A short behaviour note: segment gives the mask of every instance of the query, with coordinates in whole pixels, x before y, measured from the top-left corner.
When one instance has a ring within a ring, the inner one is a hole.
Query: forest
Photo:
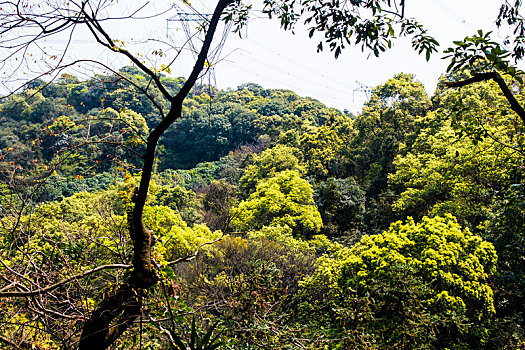
[[[153,253],[161,281],[148,294],[141,318],[113,348],[165,349],[196,341],[226,349],[282,348],[451,349],[516,349],[523,346],[524,238],[525,227],[524,212],[523,123],[510,112],[496,84],[487,82],[456,90],[439,87],[431,98],[412,75],[400,73],[376,88],[360,114],[349,115],[287,90],[270,90],[251,83],[226,91],[198,85],[184,103],[184,115],[161,139],[158,160],[144,218],[157,240]],[[77,322],[93,309],[105,287],[114,285],[128,272],[130,256],[126,216],[136,182],[137,152],[156,117],[148,100],[121,84],[107,85],[112,76],[96,76],[86,82],[67,75],[39,90],[38,81],[0,106],[2,193],[1,212],[2,278],[13,283],[21,294],[42,285],[50,289],[20,298],[2,298],[2,340],[6,349],[15,345],[21,348],[66,349],[78,342]],[[127,66],[119,73],[146,80],[138,70]],[[165,77],[167,86],[178,90],[182,80]],[[99,267],[105,269],[80,279],[83,272]],[[468,107],[469,115],[462,114],[458,106]],[[19,212],[25,204],[33,210]]]
[[[249,82],[232,89],[219,89],[198,79],[206,65],[214,32],[221,19],[242,25],[246,8],[230,9],[231,1],[220,0],[208,25],[191,74],[176,78],[166,67],[154,71],[108,34],[83,1],[76,17],[23,15],[20,7],[16,25],[0,23],[3,35],[24,22],[46,34],[85,22],[99,43],[114,53],[128,57],[131,64],[80,78],[58,65],[56,80],[41,76],[25,81],[21,88],[0,98],[0,349],[171,349],[175,350],[254,349],[525,349],[525,123],[523,75],[508,58],[522,59],[525,40],[516,40],[513,51],[506,51],[481,30],[445,51],[451,61],[431,97],[414,75],[400,72],[374,88],[360,113],[343,112],[289,90],[268,88]],[[311,29],[334,34],[325,38],[336,57],[345,49],[343,39],[334,33],[353,23],[357,39],[375,54],[385,51],[396,34],[379,12],[376,29],[363,28],[354,13],[329,23],[320,21]],[[418,24],[399,15],[400,35],[414,35],[414,48],[428,57],[438,44]],[[270,12],[282,19],[285,30],[295,18],[287,0]],[[521,39],[525,38],[525,23],[506,1],[499,18],[521,22]],[[313,19],[324,18],[308,1]],[[0,7],[0,20],[9,18]]]

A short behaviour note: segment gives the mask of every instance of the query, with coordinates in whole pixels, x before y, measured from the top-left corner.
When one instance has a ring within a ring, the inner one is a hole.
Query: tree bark
[[[156,284],[158,279],[155,269],[155,263],[151,256],[151,250],[154,244],[154,239],[152,231],[146,229],[143,223],[143,213],[152,174],[157,145],[160,138],[170,125],[182,116],[182,105],[184,100],[196,81],[204,66],[221,15],[225,8],[236,0],[219,0],[209,24],[202,47],[189,77],[177,95],[169,99],[171,104],[168,114],[148,136],[140,184],[133,197],[134,207],[131,215],[129,231],[133,241],[133,268],[132,272],[125,282],[112,295],[107,295],[90,317],[83,327],[79,346],[79,350],[106,349],[126,331],[141,314],[142,301],[145,296],[147,290]]]

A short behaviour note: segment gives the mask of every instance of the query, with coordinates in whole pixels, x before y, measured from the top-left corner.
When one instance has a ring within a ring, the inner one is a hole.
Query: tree
[[[331,114],[326,124],[309,132],[304,134],[300,139],[300,148],[302,152],[308,175],[315,177],[317,179],[325,179],[331,176],[340,177],[344,177],[350,172],[351,164],[347,157],[348,153],[348,146],[355,134],[353,127],[353,123],[348,118],[340,116],[336,114]]]
[[[360,238],[360,229],[362,229],[365,210],[365,193],[352,177],[341,179],[330,178],[325,181],[320,183],[315,186],[314,198],[320,212],[323,222],[323,232],[330,237],[353,236],[352,239]]]
[[[474,86],[466,86],[459,91],[447,90],[437,96],[436,110],[429,113],[425,119],[421,121],[422,127],[414,140],[411,148],[405,148],[403,153],[398,155],[393,162],[395,169],[389,176],[389,183],[400,195],[393,205],[394,211],[416,218],[426,215],[432,216],[450,213],[457,217],[460,222],[473,230],[489,218],[493,204],[493,193],[505,190],[509,184],[505,179],[507,173],[517,164],[521,164],[523,155],[520,151],[523,141],[521,128],[514,127],[520,124],[518,118],[505,113],[507,102],[493,83],[484,82]],[[468,108],[451,120],[448,116],[453,114],[459,102]]]
[[[134,191],[127,214],[132,248],[131,271],[92,311],[88,320],[83,324],[79,344],[80,349],[107,348],[126,331],[140,315],[146,293],[159,279],[152,251],[156,239],[144,223],[144,215],[159,139],[173,123],[182,116],[184,101],[195,84],[204,67],[209,67],[211,54],[210,47],[221,18],[235,23],[238,30],[245,22],[248,10],[236,0],[218,0],[211,19],[202,25],[204,37],[191,72],[183,85],[167,83],[162,75],[163,71],[168,72],[179,51],[172,46],[139,56],[122,41],[113,37],[105,28],[105,22],[113,18],[108,9],[118,1],[108,0],[94,0],[35,2],[24,0],[16,2],[3,2],[0,11],[1,44],[5,54],[1,60],[10,74],[4,81],[18,79],[24,67],[29,66],[31,72],[37,70],[33,48],[42,58],[47,68],[27,85],[42,90],[43,94],[50,94],[63,99],[67,90],[57,88],[48,90],[46,84],[42,85],[37,81],[46,76],[57,78],[64,70],[75,67],[79,64],[100,64],[89,59],[68,61],[67,48],[79,26],[93,35],[93,40],[112,53],[132,62],[135,67],[143,73],[142,78],[134,78],[126,72],[102,66],[116,76],[106,84],[112,88],[120,81],[124,81],[133,93],[129,93],[135,103],[135,91],[146,97],[157,112],[157,117],[150,127],[146,141],[138,151],[142,160],[139,184]],[[352,1],[348,4],[324,2],[319,3],[306,0],[296,4],[292,1],[277,2],[267,0],[265,12],[280,18],[285,29],[290,29],[299,18],[297,10],[308,15],[307,21],[315,23],[310,33],[321,31],[326,33],[326,41],[337,56],[346,43],[351,39],[376,55],[391,46],[391,39],[399,35],[412,36],[414,48],[428,55],[435,50],[435,42],[416,21],[404,18],[404,0],[400,4],[390,1]],[[6,283],[7,288],[2,297],[28,297],[48,292],[47,286],[36,290],[19,283]],[[49,54],[38,45],[40,40],[61,35],[68,37],[64,50],[57,55]],[[85,88],[80,86],[74,89],[70,102],[80,110],[86,109]],[[146,57],[164,58],[167,51],[174,52],[173,56],[166,57],[164,63],[151,67],[144,61]],[[262,106],[267,114],[286,106],[281,103]],[[65,83],[80,83],[66,72],[62,77]],[[132,18],[143,8],[139,7],[136,11],[130,11],[128,17],[119,14],[119,19]],[[320,225],[315,214],[310,226],[316,230]],[[125,103],[115,96],[115,101],[126,107]],[[13,230],[19,227],[19,220],[15,220]],[[362,10],[371,16],[362,16],[358,10]],[[144,105],[140,98],[135,105]],[[101,271],[95,267],[90,273]],[[65,138],[56,142],[68,142]],[[72,280],[66,278],[64,284]]]
[[[335,343],[350,349],[365,344],[376,349],[482,348],[489,339],[490,320],[494,313],[493,292],[488,281],[495,270],[497,257],[494,246],[460,226],[450,214],[444,217],[425,218],[418,224],[410,218],[404,223],[400,221],[392,224],[388,230],[378,235],[364,236],[356,246],[338,251],[335,257],[326,256],[319,259],[316,273],[305,279],[299,298],[301,304],[300,319],[310,325],[312,330],[322,336],[323,328],[316,325],[330,324]]]
[[[198,189],[199,194],[201,198],[203,207],[202,209],[204,222],[212,229],[217,230],[226,230],[229,224],[230,218],[230,210],[235,201],[235,195],[237,188],[223,180],[218,181],[214,181],[209,184]]]
[[[524,183],[522,171],[509,171],[507,176],[513,184],[507,189],[498,193],[494,214],[487,230],[487,240],[493,242],[498,254],[498,264],[494,279],[494,294],[496,313],[495,333],[499,333],[499,337],[494,337],[491,345],[495,348],[508,349],[521,348],[525,343],[525,332],[523,328],[525,321],[525,309],[523,301],[525,297],[525,269],[522,263],[525,258],[525,217],[523,189]]]
[[[298,159],[294,153],[298,153],[296,149],[283,145],[278,145],[274,147],[266,149],[258,155],[256,153],[251,160],[251,164],[247,166],[242,177],[240,178],[239,183],[240,188],[247,196],[254,192],[259,181],[272,177],[278,173],[287,170],[294,170],[301,174],[303,171]]]
[[[296,348],[312,342],[308,339],[304,339],[302,326],[291,323],[289,317],[293,312],[292,298],[299,288],[301,277],[310,274],[315,268],[316,256],[336,249],[338,245],[331,242],[324,236],[315,236],[311,241],[293,237],[291,228],[284,226],[273,226],[250,232],[244,237],[226,236],[207,250],[205,254],[200,254],[192,265],[176,265],[175,270],[184,282],[181,287],[181,295],[188,304],[200,309],[202,314],[218,315],[223,322],[226,348],[238,349],[257,348]]]
[[[370,230],[385,230],[393,220],[397,219],[393,214],[391,208],[395,195],[388,183],[388,177],[394,170],[393,160],[400,153],[407,152],[412,146],[416,137],[424,123],[425,117],[432,107],[432,103],[420,82],[416,81],[412,75],[406,74],[397,74],[386,82],[373,89],[371,97],[364,107],[362,112],[356,117],[353,124],[356,134],[346,145],[341,153],[351,160],[347,166],[348,170],[347,176],[353,176],[366,193],[366,203],[365,222]]]
[[[490,34],[479,30],[478,33],[461,41],[455,41],[456,48],[449,48],[444,52],[450,54],[444,57],[451,57],[451,62],[447,70],[448,71],[456,74],[459,78],[452,76],[453,80],[444,82],[445,86],[454,88],[491,80],[498,84],[501,91],[507,100],[512,110],[519,116],[523,123],[525,123],[525,110],[516,98],[509,85],[504,76],[523,84],[523,72],[507,60],[512,53],[501,47],[499,43],[491,41]],[[516,61],[521,58],[521,54],[514,52]],[[518,47],[514,50],[520,50]]]
[[[525,19],[521,13],[523,3],[521,0],[511,1],[504,0],[495,23],[499,29],[507,27],[513,33],[504,39],[503,43],[493,40],[490,33],[479,30],[473,35],[454,42],[454,46],[445,51],[450,59],[447,78],[443,86],[463,90],[484,87],[488,81],[498,88],[500,93],[507,103],[498,109],[491,106],[472,105],[468,98],[459,100],[451,114],[454,126],[460,135],[466,134],[478,141],[494,142],[506,148],[505,152],[516,153],[518,165],[523,163],[523,141],[521,136],[525,122],[525,110],[523,106],[523,82],[524,72],[517,67],[525,54]],[[508,291],[524,289],[514,284],[522,278],[523,270],[520,266],[524,253],[522,228],[518,222],[523,222],[523,214],[515,197],[516,189],[521,188],[521,172],[514,169],[502,175],[505,184],[494,197],[495,203],[486,233],[488,239],[494,243],[501,259],[498,263],[498,273],[495,278],[496,290],[497,329],[500,334],[491,346],[498,348],[518,348],[523,346],[523,305],[522,295]],[[495,132],[484,124],[490,119],[496,119],[506,135]],[[479,117],[480,110],[489,114],[490,118]],[[492,118],[500,115],[504,118]]]
[[[491,32],[484,32],[480,29],[476,34],[454,42],[455,46],[443,51],[448,55],[444,58],[451,58],[450,64],[446,70],[451,73],[448,81],[444,82],[445,86],[454,88],[491,80],[497,83],[502,93],[507,100],[511,108],[525,124],[525,110],[522,105],[514,95],[512,85],[512,79],[523,85],[524,72],[509,60],[513,59],[516,64],[525,56],[525,19],[520,12],[522,1],[518,0],[511,2],[503,0],[496,21],[497,28],[504,28],[506,24],[512,32],[511,36],[506,37],[503,44],[491,40]]]
[[[232,210],[232,226],[244,231],[260,229],[266,226],[287,226],[291,228],[296,236],[309,237],[313,234],[318,233],[322,225],[321,217],[313,201],[313,192],[308,182],[300,177],[297,170],[284,170],[267,179],[263,179],[257,183],[256,189],[247,200],[242,202]]]
[[[10,2],[3,3],[0,12],[2,37],[1,41],[3,46],[9,48],[2,62],[17,58],[30,64],[32,59],[24,53],[37,47],[39,40],[64,33],[72,35],[77,27],[83,26],[92,34],[95,41],[115,55],[121,55],[130,61],[147,76],[148,80],[145,88],[122,73],[118,76],[148,98],[158,111],[161,118],[148,134],[146,144],[142,156],[141,179],[132,196],[133,204],[128,212],[129,220],[129,231],[133,244],[132,272],[123,281],[98,304],[82,327],[82,333],[79,340],[79,349],[103,349],[108,347],[124,333],[141,314],[142,303],[148,289],[155,285],[159,279],[155,268],[156,264],[152,256],[152,248],[155,243],[152,231],[146,228],[143,221],[144,211],[154,165],[159,138],[182,114],[183,102],[198,78],[208,60],[211,44],[224,11],[230,6],[230,19],[232,19],[239,7],[234,8],[235,0],[218,0],[211,18],[203,27],[205,35],[193,67],[183,86],[177,92],[169,91],[162,81],[161,70],[168,70],[172,61],[158,69],[148,67],[139,56],[127,49],[125,43],[115,38],[105,29],[104,22],[112,17],[106,10],[114,2],[105,0],[93,1],[83,0],[79,1],[36,3],[30,1]],[[63,55],[45,74],[51,74],[81,63],[95,63],[88,60],[78,60],[66,63],[66,51]],[[32,290],[14,285],[1,296],[20,297],[35,295],[46,292],[43,290]],[[46,57],[45,52],[41,52],[47,60],[56,60],[56,56]],[[165,101],[162,105],[156,97],[155,92]],[[129,18],[133,17],[136,13],[130,13]],[[21,74],[20,70],[13,74]]]

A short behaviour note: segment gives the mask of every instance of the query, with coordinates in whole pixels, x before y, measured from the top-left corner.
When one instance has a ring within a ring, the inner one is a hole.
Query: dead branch
[[[71,276],[65,279],[47,287],[41,289],[35,290],[29,290],[21,292],[0,292],[0,298],[11,297],[28,297],[42,294],[56,289],[65,284],[75,280],[80,279],[102,270],[115,269],[130,269],[133,265],[123,264],[112,264],[108,265],[103,265],[76,275]],[[15,284],[19,286],[21,284]]]

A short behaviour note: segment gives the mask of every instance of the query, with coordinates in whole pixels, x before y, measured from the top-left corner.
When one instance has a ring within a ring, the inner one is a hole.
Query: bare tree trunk
[[[112,294],[107,296],[98,306],[83,327],[79,346],[79,350],[106,349],[126,331],[141,314],[142,301],[145,295],[145,291],[155,285],[158,279],[155,269],[155,263],[151,256],[151,250],[155,242],[152,232],[144,227],[143,220],[143,213],[152,174],[157,144],[161,136],[173,122],[182,116],[182,105],[184,100],[196,81],[204,66],[221,14],[228,5],[232,4],[236,0],[219,0],[209,24],[202,47],[192,71],[186,82],[176,96],[170,99],[171,105],[169,113],[148,136],[146,153],[144,159],[140,184],[133,197],[134,207],[131,214],[130,231],[134,244],[133,259],[133,271],[127,280]]]

